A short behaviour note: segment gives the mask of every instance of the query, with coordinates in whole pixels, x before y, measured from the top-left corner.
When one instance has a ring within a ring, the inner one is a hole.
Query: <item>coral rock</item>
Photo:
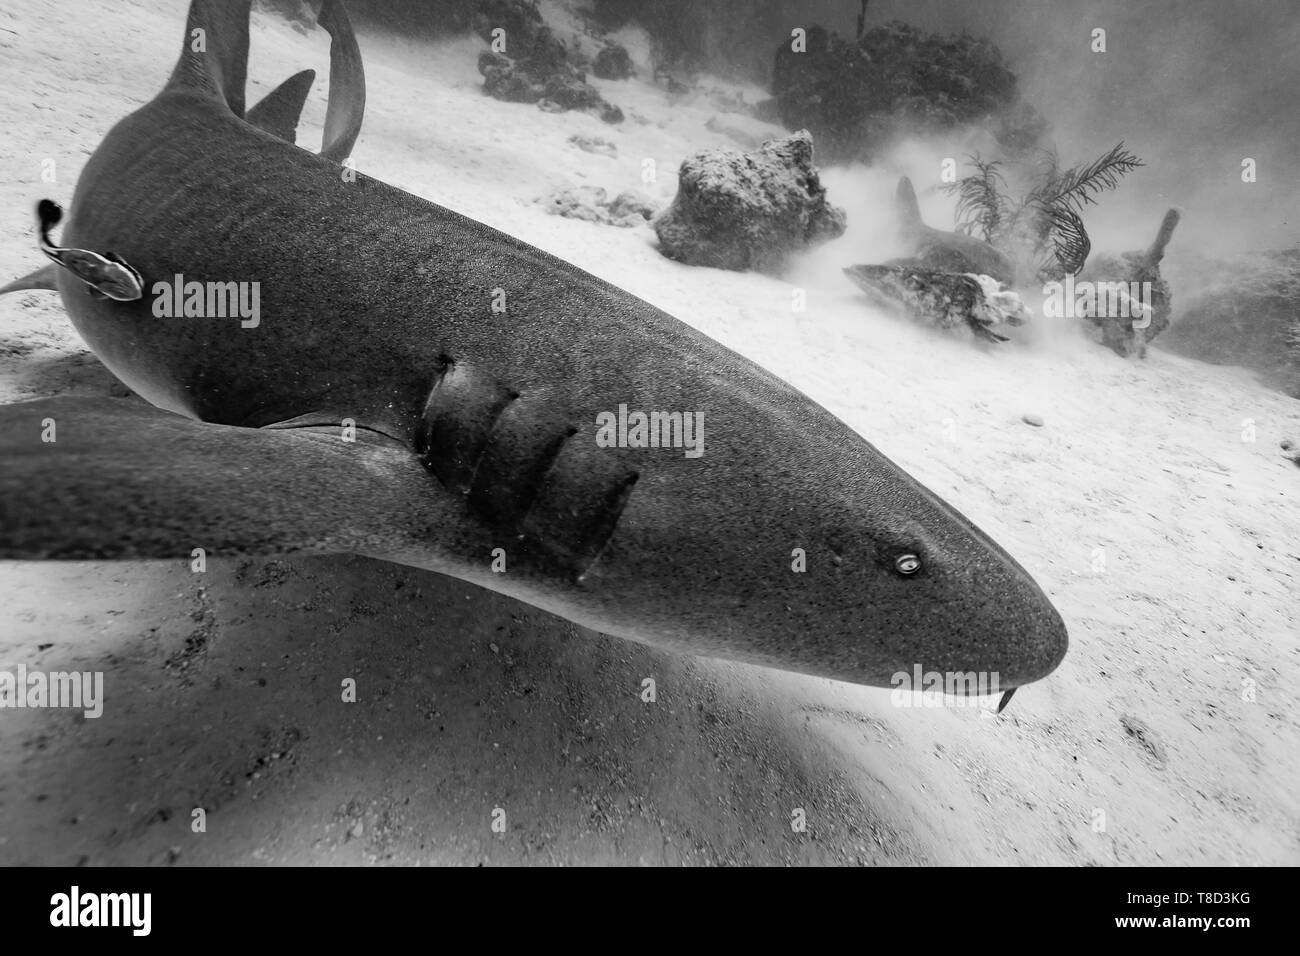
[[[844,212],[829,204],[813,163],[813,140],[806,130],[784,139],[769,141],[754,153],[720,149],[702,151],[684,161],[679,173],[679,190],[672,205],[654,224],[664,256],[691,264],[738,270],[779,271],[792,254],[843,234],[847,224]]]

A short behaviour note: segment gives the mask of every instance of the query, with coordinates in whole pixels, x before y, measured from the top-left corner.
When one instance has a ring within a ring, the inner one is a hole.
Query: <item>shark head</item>
[[[845,274],[880,307],[895,311],[905,311],[919,316],[946,311],[950,297],[925,271],[898,265],[854,265],[844,269]]]
[[[987,275],[943,272],[897,263],[881,265],[857,265],[845,268],[844,272],[868,297],[877,307],[941,328],[952,328],[966,325],[977,337],[991,341],[1006,341],[1004,337],[991,331],[989,327],[1002,324],[1022,325],[1030,315],[1017,294]]]
[[[943,328],[974,322],[986,325],[990,323],[982,288],[979,282],[963,274],[946,273],[900,264],[856,265],[844,269],[845,274],[880,308]]]
[[[937,673],[954,676],[956,687],[948,686],[948,693],[1000,692],[1044,678],[1060,664],[1068,648],[1067,628],[1053,603],[1025,569],[972,521],[872,448],[867,458],[872,478],[870,496],[857,503],[861,540],[858,544],[862,594],[871,596],[860,609],[860,627],[884,635],[883,644],[892,656],[890,686],[897,686],[900,674]]]
[[[869,686],[894,687],[916,673],[960,674],[969,694],[1001,692],[1048,676],[1062,660],[1069,644],[1065,624],[1049,598],[1022,566],[964,515],[929,490],[833,415],[791,390],[771,390],[748,406],[743,418],[729,418],[729,402],[706,413],[712,432],[703,457],[643,471],[606,546],[584,576],[580,601],[592,600],[599,613],[581,622],[595,628],[699,654]],[[740,390],[731,396],[737,404],[750,397]]]

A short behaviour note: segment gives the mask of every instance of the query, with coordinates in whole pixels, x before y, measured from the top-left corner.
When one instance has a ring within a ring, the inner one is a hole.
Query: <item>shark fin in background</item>
[[[912,183],[908,177],[901,177],[896,192],[896,209],[899,216],[900,226],[905,233],[917,232],[925,228],[921,213],[918,199]]]

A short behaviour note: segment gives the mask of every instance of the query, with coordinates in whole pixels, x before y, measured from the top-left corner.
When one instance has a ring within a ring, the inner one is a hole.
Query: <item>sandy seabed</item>
[[[823,169],[832,200],[849,207],[850,233],[798,264],[787,280],[690,268],[660,257],[650,228],[619,229],[547,215],[536,201],[568,183],[643,189],[667,203],[680,159],[699,147],[736,144],[704,126],[718,111],[703,98],[676,100],[644,82],[597,83],[630,117],[619,127],[483,97],[473,39],[429,45],[365,34],[370,107],[355,159],[362,171],[523,238],[643,297],[779,374],[836,414],[991,534],[1037,578],[1067,620],[1073,644],[1063,665],[994,720],[978,707],[898,709],[887,692],[664,653],[600,635],[457,580],[355,558],[214,562],[195,575],[186,561],[140,564],[0,564],[0,666],[106,672],[106,716],[92,721],[70,711],[0,710],[0,864],[423,863],[1295,864],[1300,861],[1297,576],[1300,571],[1300,472],[1277,452],[1279,439],[1300,437],[1300,404],[1255,382],[1247,371],[1201,365],[1154,349],[1146,362],[1124,362],[1068,329],[1040,329],[998,349],[914,328],[870,311],[838,268],[880,258],[895,170]],[[38,267],[31,208],[43,195],[68,203],[81,167],[112,124],[161,90],[178,52],[185,0],[7,0],[0,15],[0,271],[6,279]],[[0,299],[0,401],[123,392],[77,337],[55,296],[33,293]],[[250,103],[306,65],[320,72],[299,143],[317,142],[324,113],[327,39],[255,14]],[[586,154],[567,142],[577,132],[615,142],[617,158]],[[340,682],[357,679],[359,702],[340,703]],[[807,290],[807,312],[791,312],[794,286]],[[191,832],[193,808],[206,809],[207,832]],[[658,182],[642,183],[645,158],[657,161]],[[644,678],[656,680],[656,703],[641,700]],[[506,811],[506,833],[490,828],[497,808]],[[45,159],[55,160],[56,183],[42,181]],[[806,813],[806,833],[790,827],[796,809]]]

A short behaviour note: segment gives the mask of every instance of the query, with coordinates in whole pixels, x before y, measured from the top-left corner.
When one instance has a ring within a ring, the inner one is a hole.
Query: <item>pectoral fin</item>
[[[0,407],[0,559],[137,559],[186,557],[197,547],[209,554],[361,553],[379,556],[416,534],[452,521],[460,503],[439,488],[407,447],[372,433],[359,432],[355,442],[343,442],[336,434],[248,429],[202,423],[135,402],[58,398]]]
[[[29,290],[57,291],[57,266],[50,264],[0,288],[0,295]]]

